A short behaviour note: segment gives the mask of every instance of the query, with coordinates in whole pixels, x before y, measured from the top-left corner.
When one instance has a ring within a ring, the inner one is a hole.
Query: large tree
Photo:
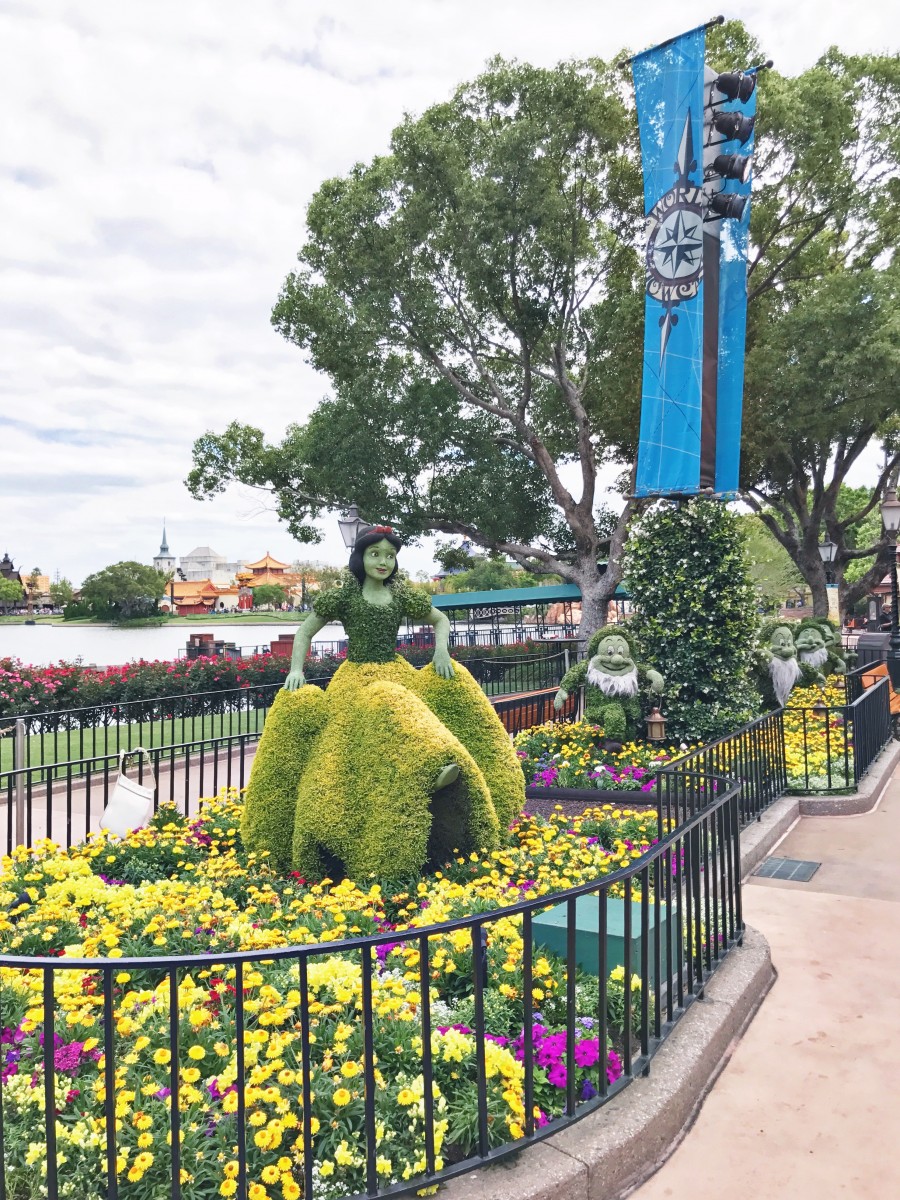
[[[838,548],[833,568],[844,608],[850,608],[886,569],[890,551],[880,527],[874,540],[860,546],[858,534],[900,466],[896,433],[900,325],[897,315],[899,275],[893,256],[900,227],[900,56],[848,56],[832,48],[809,70],[792,79],[768,71],[761,77],[757,187],[753,202],[747,373],[742,481],[749,502],[795,562],[811,589],[816,614],[827,614],[826,574],[817,546],[827,536]],[[887,451],[881,469],[871,468],[872,487],[856,506],[840,503],[849,472],[876,453],[879,443]],[[847,586],[844,572],[858,560],[868,560],[868,569]]]
[[[393,134],[389,153],[323,184],[307,210],[308,239],[274,309],[273,324],[331,379],[335,393],[279,445],[267,445],[258,430],[237,425],[197,441],[188,487],[196,497],[210,496],[233,480],[270,489],[277,497],[279,514],[302,541],[316,537],[309,521],[324,508],[355,500],[366,518],[393,520],[412,536],[430,530],[460,535],[533,571],[555,573],[583,590],[586,630],[603,623],[607,599],[620,579],[619,552],[631,505],[610,530],[597,526],[597,468],[607,448],[591,422],[586,396],[595,376],[609,371],[608,346],[594,336],[594,309],[608,304],[616,278],[631,278],[641,210],[635,125],[627,107],[622,75],[597,60],[542,70],[497,59],[476,81],[461,86],[451,100],[403,122]],[[611,560],[605,575],[597,570],[600,556]]]
[[[627,77],[595,59],[546,71],[498,60],[450,100],[400,124],[387,154],[323,184],[307,211],[308,239],[273,311],[274,326],[330,378],[334,393],[278,444],[268,444],[259,430],[237,423],[197,441],[188,486],[197,498],[212,496],[234,480],[273,492],[279,515],[301,541],[317,540],[312,518],[355,499],[366,518],[394,520],[413,536],[430,529],[460,535],[535,572],[553,572],[583,589],[586,631],[603,622],[607,598],[621,578],[620,550],[634,503],[626,502],[610,528],[597,518],[597,467],[605,458],[623,464],[626,495],[639,422],[643,288],[640,253],[643,225],[636,128]],[[816,546],[827,532],[838,546],[837,574],[865,547],[848,546],[835,504],[848,472],[867,450],[892,434],[893,364],[892,254],[900,221],[900,58],[843,55],[833,50],[796,79],[768,70],[760,76],[755,190],[752,214],[745,440],[741,480],[749,500],[794,560],[824,612],[824,574]],[[761,61],[766,55],[737,21],[710,33],[709,60],[721,70]],[[891,456],[871,495],[872,512],[898,459]],[[859,316],[865,352],[853,344]],[[605,576],[596,571],[600,555],[610,561]]]
[[[817,614],[828,612],[825,573],[817,545],[827,536],[838,546],[834,569],[844,607],[850,607],[886,568],[890,550],[884,533],[862,546],[853,533],[875,511],[900,462],[897,456],[897,270],[892,259],[900,227],[900,56],[847,56],[832,48],[810,69],[793,78],[768,70],[759,75],[748,289],[748,351],[740,486],[747,500],[790,556],[811,589]],[[626,460],[636,453],[640,390],[622,373],[611,373],[590,412],[596,425]],[[735,21],[710,34],[709,59],[719,70],[761,61],[767,55]],[[623,357],[639,323],[635,285],[619,291],[609,322]],[[848,474],[874,457],[881,446],[888,452],[882,469],[871,471],[871,489],[866,500],[850,512],[838,507]],[[861,558],[868,570],[845,587],[845,570]]]
[[[134,561],[123,561],[109,566],[85,578],[81,588],[81,599],[89,608],[94,617],[116,621],[153,616],[158,612],[158,602],[163,597],[168,577],[162,572]]]

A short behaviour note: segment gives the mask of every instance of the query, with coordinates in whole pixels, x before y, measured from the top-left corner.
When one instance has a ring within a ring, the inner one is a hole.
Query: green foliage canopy
[[[279,607],[289,598],[285,589],[278,585],[272,584],[263,584],[253,589],[253,607],[264,607],[268,606]]]
[[[610,370],[609,348],[602,339],[611,309],[611,280],[632,278],[642,212],[636,129],[626,106],[620,73],[596,59],[543,70],[495,59],[481,76],[393,132],[390,152],[323,184],[308,207],[308,238],[273,310],[273,325],[329,377],[334,389],[303,426],[293,425],[280,445],[268,445],[259,430],[236,424],[197,440],[188,487],[196,497],[212,496],[234,479],[273,491],[281,517],[301,541],[316,537],[310,521],[324,508],[355,500],[364,516],[395,521],[411,536],[429,529],[459,535],[536,570],[555,572],[583,588],[587,626],[594,628],[618,579],[617,554],[604,578],[595,569],[603,538],[594,519],[597,465],[606,448],[591,424],[588,390]],[[559,471],[567,463],[577,464],[578,487],[570,490]]]
[[[167,581],[166,574],[134,561],[123,561],[109,566],[85,579],[81,589],[82,600],[89,608],[94,617],[115,620],[127,620],[156,614],[158,602],[164,594]]]

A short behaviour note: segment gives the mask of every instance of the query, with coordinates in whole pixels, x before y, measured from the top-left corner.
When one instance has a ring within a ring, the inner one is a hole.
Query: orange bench
[[[493,701],[497,714],[507,731],[514,735],[524,729],[555,719],[563,720],[576,715],[578,704],[578,691],[568,697],[559,713],[554,710],[553,704],[558,688],[554,687],[533,692],[508,695]]]
[[[882,662],[864,671],[861,675],[863,687],[867,690],[877,684],[880,679],[888,678],[888,683],[890,702],[890,710],[893,717],[900,717],[900,696],[893,689],[886,664]]]

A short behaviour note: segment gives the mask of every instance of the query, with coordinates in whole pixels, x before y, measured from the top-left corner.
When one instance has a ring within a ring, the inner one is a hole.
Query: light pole
[[[360,518],[357,505],[353,502],[338,521],[339,528],[346,548],[352,550],[361,528],[368,524]]]
[[[835,558],[837,549],[836,544],[831,541],[826,534],[825,538],[818,548],[825,570],[826,586],[833,586],[833,574],[830,568]]]
[[[890,564],[892,606],[891,617],[891,628],[887,660],[887,665],[892,684],[895,690],[900,689],[900,624],[898,624],[898,608],[900,604],[898,598],[897,553],[897,534],[900,527],[900,501],[897,497],[896,489],[890,488],[881,504],[881,513],[885,530],[889,533],[892,550]]]

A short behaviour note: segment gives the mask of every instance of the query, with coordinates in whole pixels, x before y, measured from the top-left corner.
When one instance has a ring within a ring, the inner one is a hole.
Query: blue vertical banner
[[[632,61],[643,166],[645,211],[648,217],[644,351],[641,418],[635,489],[637,496],[697,493],[700,484],[703,336],[703,131],[705,26],[634,57]]]
[[[723,194],[735,194],[746,198],[740,219],[723,220],[720,237],[717,388],[716,404],[715,493],[733,494],[738,491],[739,477],[747,302],[747,270],[751,184],[749,176],[745,182],[733,179],[725,180]],[[755,121],[757,96],[756,89],[744,103],[737,100],[721,105],[723,112],[736,111],[751,121]],[[740,146],[736,140],[721,149],[751,157],[754,149],[754,134],[752,128],[749,136]]]

